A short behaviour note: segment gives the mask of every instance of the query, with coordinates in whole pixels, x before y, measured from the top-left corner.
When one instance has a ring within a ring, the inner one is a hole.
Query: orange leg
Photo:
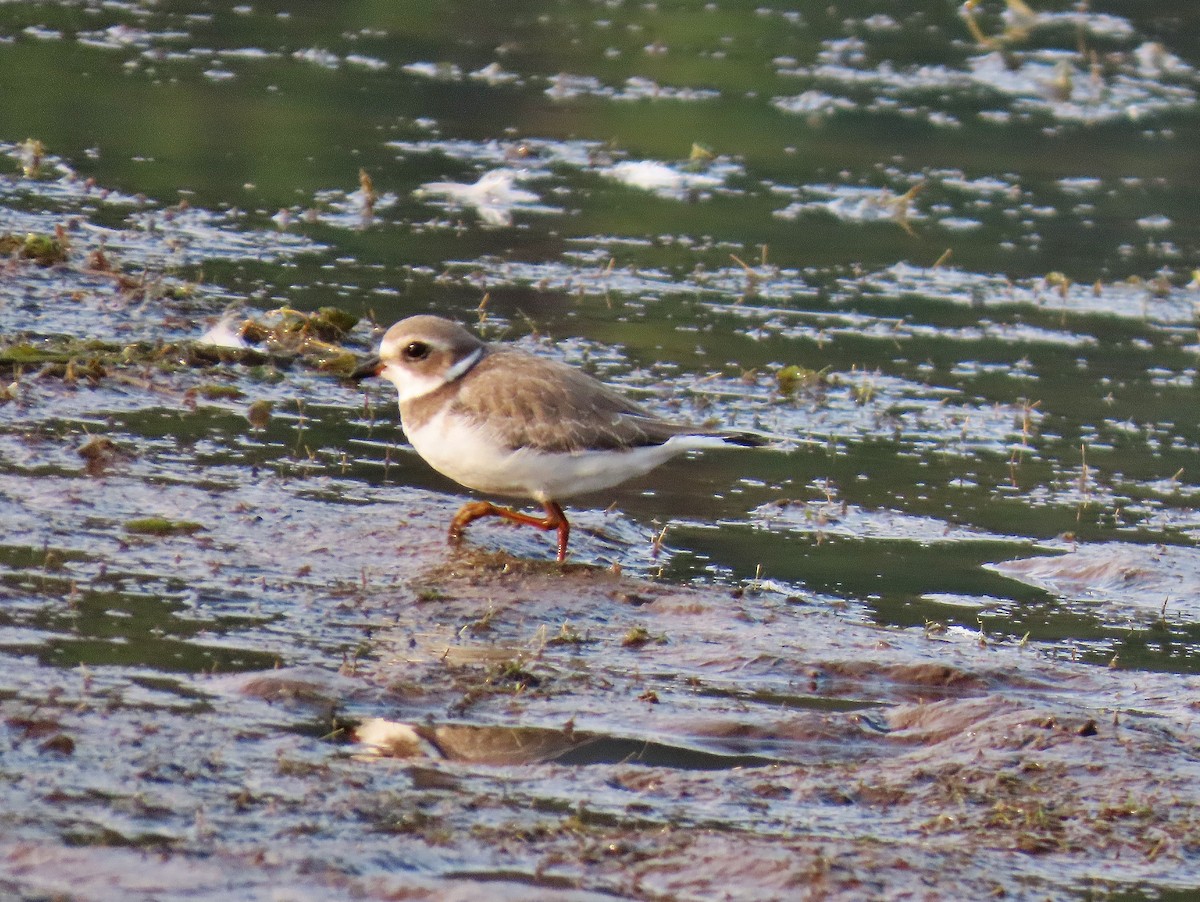
[[[464,504],[452,521],[449,531],[449,541],[456,544],[462,540],[465,527],[482,517],[495,515],[519,525],[530,525],[542,530],[557,530],[557,560],[562,563],[566,558],[570,529],[569,523],[561,506],[556,501],[544,502],[545,517],[541,518],[498,506],[486,501],[475,501]]]

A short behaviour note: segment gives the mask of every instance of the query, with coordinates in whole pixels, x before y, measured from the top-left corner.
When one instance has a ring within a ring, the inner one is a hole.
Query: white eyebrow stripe
[[[484,347],[479,347],[470,354],[447,369],[444,378],[444,383],[449,383],[458,379],[473,367],[481,358],[484,352]]]

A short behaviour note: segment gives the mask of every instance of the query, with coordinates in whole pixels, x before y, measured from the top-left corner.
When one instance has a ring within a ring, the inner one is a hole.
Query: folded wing
[[[577,452],[587,450],[618,450],[662,444],[674,436],[708,434],[705,430],[661,419],[613,389],[565,364],[517,351],[491,348],[475,369],[491,369],[490,378],[467,381],[455,400],[455,408],[493,431],[512,449],[527,447],[546,452]],[[486,389],[501,379],[511,390],[501,393]]]

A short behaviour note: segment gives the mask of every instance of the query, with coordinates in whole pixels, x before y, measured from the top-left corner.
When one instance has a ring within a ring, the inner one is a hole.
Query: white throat
[[[440,373],[421,374],[394,362],[388,362],[379,374],[390,382],[397,388],[399,403],[405,403],[423,397],[458,379],[473,367],[483,355],[484,348],[480,347]]]

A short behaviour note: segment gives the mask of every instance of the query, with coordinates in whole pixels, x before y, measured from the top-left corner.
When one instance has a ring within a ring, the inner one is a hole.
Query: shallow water
[[[1200,671],[1197,371],[1199,282],[1200,17],[1191,2],[1038,3],[1031,19],[1011,4],[843,3],[811,10],[776,4],[373,4],[179,3],[0,3],[0,71],[8,88],[0,154],[0,234],[66,232],[68,263],[46,268],[13,257],[0,276],[0,348],[58,349],[66,337],[141,348],[130,365],[77,381],[6,357],[1,408],[0,696],[36,707],[82,674],[171,717],[208,693],[190,682],[201,674],[304,665],[325,673],[360,654],[382,663],[374,616],[326,615],[339,604],[391,610],[388,593],[422,592],[461,492],[405,449],[390,386],[362,391],[300,361],[200,366],[180,352],[225,316],[334,305],[364,318],[344,343],[365,354],[382,326],[411,313],[437,311],[617,383],[661,414],[771,434],[774,448],[680,460],[608,494],[574,501],[572,560],[667,582],[748,593],[728,617],[773,620],[798,605],[852,622],[1038,651],[1048,660],[1182,674]],[[575,688],[609,762],[640,740],[666,755],[730,754],[775,759],[781,738],[762,736],[735,750],[707,748],[692,728],[647,727],[585,679]],[[705,698],[805,707],[795,674],[771,664],[751,676],[740,653],[713,652],[744,681],[705,687]],[[480,523],[469,543],[536,560],[553,554],[546,537]],[[899,702],[873,686],[815,693],[830,711]],[[439,645],[445,624],[424,609],[394,627]],[[555,610],[478,644],[526,642]],[[479,726],[440,697],[417,706],[423,714]],[[96,461],[78,450],[98,434],[117,442],[118,454]],[[165,537],[130,530],[148,516],[188,527]],[[527,729],[559,728],[558,709],[523,721]],[[265,427],[245,420],[254,401],[273,402]],[[624,673],[621,652],[588,665]],[[388,715],[375,697],[355,717]]]

